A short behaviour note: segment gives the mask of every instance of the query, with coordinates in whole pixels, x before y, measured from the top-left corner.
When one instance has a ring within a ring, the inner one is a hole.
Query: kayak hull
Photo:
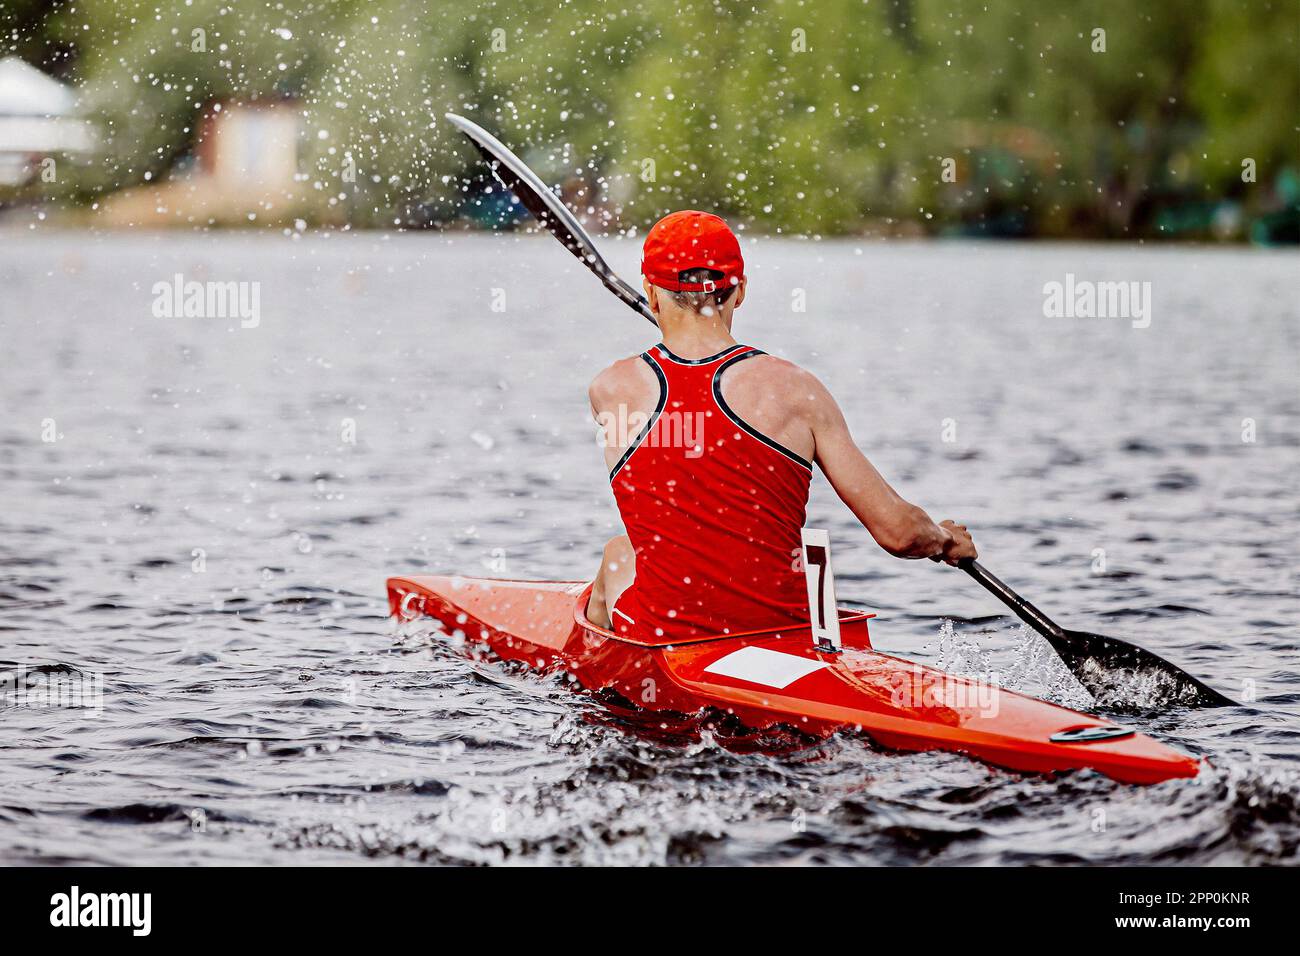
[[[867,622],[871,615],[841,611],[842,654],[828,654],[815,649],[807,626],[723,635],[675,644],[644,644],[628,640],[587,622],[584,612],[590,585],[584,582],[534,582],[417,574],[388,579],[389,612],[402,619],[434,618],[450,635],[541,672],[566,672],[588,690],[611,690],[644,709],[693,713],[709,707],[734,715],[742,724],[759,730],[780,725],[819,737],[845,728],[862,731],[882,746],[903,751],[941,750],[965,754],[1007,769],[1042,773],[1091,768],[1120,781],[1144,784],[1197,775],[1199,762],[1144,735],[1119,728],[1109,721],[880,653],[871,648]]]

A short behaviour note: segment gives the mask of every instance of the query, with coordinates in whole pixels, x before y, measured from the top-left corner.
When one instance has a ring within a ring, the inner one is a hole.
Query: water
[[[0,671],[103,675],[103,710],[0,706],[0,858],[6,862],[168,863],[659,862],[1052,863],[1294,862],[1300,838],[1297,625],[1300,299],[1294,253],[1113,247],[765,241],[748,248],[752,291],[739,316],[739,338],[813,367],[839,397],[859,441],[890,480],[934,515],[968,522],[987,566],[1067,626],[1134,639],[1252,705],[1225,711],[1124,711],[1122,719],[1211,763],[1197,780],[1137,789],[1085,771],[1052,779],[1004,772],[952,755],[894,755],[853,734],[765,754],[707,734],[639,735],[560,683],[466,659],[424,632],[398,632],[385,617],[385,575],[437,570],[553,579],[587,577],[617,521],[586,409],[585,384],[609,359],[645,348],[651,332],[547,238],[470,236],[0,235]],[[1086,709],[1092,704],[1040,644],[962,574],[924,562],[899,562],[875,548],[819,477],[808,523],[832,529],[840,594],[880,613],[872,632],[882,649],[944,666],[997,672],[1006,685]],[[1152,282],[1151,328],[1116,319],[1043,319],[1042,285],[1077,278]],[[151,288],[174,276],[260,282],[260,325],[223,318],[154,318]],[[615,268],[635,276],[635,244],[607,243]]]

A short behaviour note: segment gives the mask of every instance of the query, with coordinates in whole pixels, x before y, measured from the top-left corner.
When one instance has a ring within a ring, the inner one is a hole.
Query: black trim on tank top
[[[668,386],[665,374],[648,351],[641,353],[640,357],[651,368],[659,382],[660,392],[658,403],[652,415],[636,438],[625,451],[610,473],[609,477],[611,482],[626,463],[632,454],[646,439],[666,406]]]
[[[715,371],[712,382],[712,390],[716,403],[730,421],[752,437],[810,471],[813,471],[811,463],[784,446],[763,434],[744,421],[725,401],[722,394],[721,375],[730,366],[746,359],[767,353],[754,347],[727,360]]]
[[[688,359],[677,356],[662,343],[654,347],[661,351],[666,358],[678,364],[685,365],[702,365],[710,363],[719,359],[738,349],[743,349],[748,347],[738,344],[707,357],[698,359]]]

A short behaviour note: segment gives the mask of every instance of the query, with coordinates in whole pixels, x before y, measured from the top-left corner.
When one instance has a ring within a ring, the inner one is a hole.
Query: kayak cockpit
[[[811,624],[793,625],[789,624],[751,630],[717,633],[699,637],[673,639],[669,636],[647,640],[621,635],[591,622],[586,613],[592,587],[589,583],[574,602],[573,617],[576,625],[594,635],[645,648],[673,647],[717,641],[777,636],[802,637],[812,646]],[[867,623],[876,614],[840,607],[839,612],[842,638],[845,646],[865,650],[872,650]]]

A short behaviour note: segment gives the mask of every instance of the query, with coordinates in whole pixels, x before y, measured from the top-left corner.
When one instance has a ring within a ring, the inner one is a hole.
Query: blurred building
[[[209,224],[248,225],[280,222],[291,216],[300,199],[299,156],[302,116],[297,103],[288,99],[271,102],[215,102],[202,112],[192,150],[171,170],[165,181],[120,191],[103,201],[99,216],[108,225],[187,226]]]
[[[271,104],[216,104],[205,114],[198,136],[195,152],[201,173],[230,193],[275,192],[291,189],[298,170],[298,145],[301,123],[300,111],[290,100]]]
[[[41,161],[50,156],[72,153],[86,153],[94,148],[95,138],[91,125],[77,117],[77,94],[73,88],[51,77],[17,57],[0,58],[0,186],[18,186],[38,175]]]

